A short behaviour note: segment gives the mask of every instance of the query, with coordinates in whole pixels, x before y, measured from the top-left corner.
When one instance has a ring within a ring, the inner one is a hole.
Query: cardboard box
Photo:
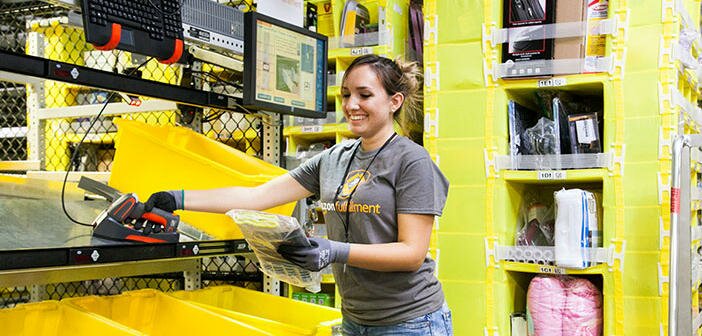
[[[555,39],[553,57],[554,60],[576,59],[584,59],[582,69],[564,68],[554,67],[554,72],[559,74],[584,72],[585,73],[596,72],[599,68],[598,64],[605,55],[605,50],[606,36],[593,34],[598,27],[601,21],[607,19],[608,11],[608,0],[591,1],[585,0],[558,0],[556,7],[556,23],[577,22],[586,22],[584,27],[587,31],[584,36],[568,37]],[[558,33],[558,26],[556,26],[556,33]]]

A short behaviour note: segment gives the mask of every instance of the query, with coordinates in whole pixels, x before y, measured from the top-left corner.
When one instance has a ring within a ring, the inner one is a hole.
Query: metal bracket
[[[263,150],[263,160],[276,165],[280,165],[281,159],[281,142],[280,140],[282,125],[281,115],[273,113],[264,112],[260,112],[261,121],[263,124],[263,134],[262,138]]]
[[[276,279],[264,274],[263,277],[263,291],[267,293],[279,296],[281,296],[283,293],[280,292],[281,283],[280,281]]]
[[[42,285],[34,284],[36,285],[31,285],[29,289],[30,295],[29,301],[32,302],[37,302],[45,300],[45,296],[44,295],[46,292],[46,285]]]
[[[183,273],[184,277],[184,290],[196,290],[201,288],[202,284],[201,280],[202,268],[202,259],[197,259],[193,268],[189,270],[185,270]]]

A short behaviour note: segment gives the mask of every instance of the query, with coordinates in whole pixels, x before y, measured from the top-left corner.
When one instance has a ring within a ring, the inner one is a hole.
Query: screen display
[[[327,53],[326,38],[321,35],[257,14],[249,24],[254,38],[253,42],[249,37],[245,43],[245,49],[253,48],[253,52],[245,53],[245,74],[248,70],[247,83],[250,87],[245,87],[245,104],[255,109],[313,117],[325,117],[326,107],[326,75]]]

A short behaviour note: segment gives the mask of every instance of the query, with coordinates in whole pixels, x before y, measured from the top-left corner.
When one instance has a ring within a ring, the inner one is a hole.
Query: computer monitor
[[[326,118],[327,96],[327,58],[328,42],[326,36],[313,32],[255,12],[247,12],[244,18],[244,83],[243,104],[246,108],[314,118]]]

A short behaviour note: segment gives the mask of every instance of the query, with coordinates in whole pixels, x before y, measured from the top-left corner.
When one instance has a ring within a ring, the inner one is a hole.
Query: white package
[[[276,250],[281,243],[310,246],[309,241],[297,220],[293,217],[278,215],[259,211],[234,209],[226,212],[239,227],[243,234],[245,239],[251,247],[259,261],[264,274],[298,287],[303,287],[312,292],[319,292],[321,288],[321,273],[308,271],[284,259]]]
[[[555,261],[557,266],[582,269],[590,266],[587,248],[600,246],[600,232],[597,213],[596,196],[591,192],[578,189],[562,190],[555,192],[556,215],[555,226]]]

